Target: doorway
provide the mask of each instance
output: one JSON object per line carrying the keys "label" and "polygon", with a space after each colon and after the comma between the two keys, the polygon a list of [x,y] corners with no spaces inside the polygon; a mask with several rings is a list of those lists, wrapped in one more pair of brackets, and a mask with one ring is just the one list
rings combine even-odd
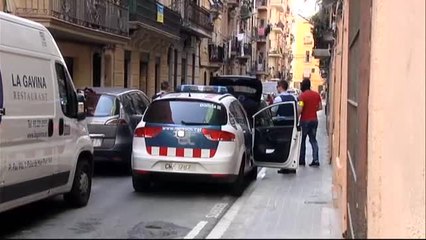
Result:
{"label": "doorway", "polygon": [[93,84],[92,82],[93,87],[100,87],[101,85],[101,66],[102,58],[101,54],[96,52],[96,53],[93,54],[92,61],[93,70],[92,72],[92,76]]}

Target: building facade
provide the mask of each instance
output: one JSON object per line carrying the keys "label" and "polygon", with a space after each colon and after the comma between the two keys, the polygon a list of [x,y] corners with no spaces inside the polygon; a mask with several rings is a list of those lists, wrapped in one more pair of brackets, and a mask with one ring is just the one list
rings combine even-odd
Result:
{"label": "building facade", "polygon": [[67,64],[70,73],[77,88],[82,88],[94,86],[137,88],[143,90],[151,97],[159,90],[161,81],[169,81],[173,88],[182,83],[200,83],[200,45],[203,39],[211,39],[213,30],[213,24],[208,10],[202,7],[200,3],[188,0],[139,0],[117,1],[102,0],[94,1],[30,0],[10,0],[2,3],[2,10],[39,22],[47,27],[57,42]]}
{"label": "building facade", "polygon": [[[343,226],[342,233],[346,238],[425,238],[425,81],[425,2],[421,0],[412,1],[408,4],[395,0],[367,0],[363,1],[335,0],[325,2],[320,12],[325,17],[323,21],[317,18],[314,36],[316,40],[314,54],[321,62],[321,68],[328,81],[328,98],[327,125],[330,138],[330,160],[333,167],[333,194],[336,206],[341,212]],[[409,81],[409,85],[415,87],[415,91],[401,92],[400,78]],[[396,14],[405,21],[392,18]]]}
{"label": "building facade", "polygon": [[302,80],[306,78],[311,80],[311,90],[319,92],[323,90],[324,81],[320,74],[319,67],[319,60],[314,58],[312,55],[312,51],[314,44],[314,40],[311,32],[312,24],[306,20],[299,16],[294,17],[295,25],[293,29],[293,33],[296,40],[293,45],[292,51],[293,55],[292,70],[292,75],[293,79],[292,83],[293,87],[300,89],[300,84]]}
{"label": "building facade", "polygon": [[257,52],[254,66],[256,74],[259,78],[264,80],[279,79],[289,79],[291,56],[289,39],[291,30],[292,18],[290,3],[288,0],[256,0],[257,18],[257,26],[253,35],[257,43],[256,52]]}

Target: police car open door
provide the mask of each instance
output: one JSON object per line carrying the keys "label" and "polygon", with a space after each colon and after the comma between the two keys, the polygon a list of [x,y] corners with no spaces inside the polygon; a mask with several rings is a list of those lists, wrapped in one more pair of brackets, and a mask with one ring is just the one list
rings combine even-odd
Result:
{"label": "police car open door", "polygon": [[[298,169],[301,141],[301,132],[298,126],[297,107],[296,102],[282,102],[270,105],[262,109],[253,115],[253,133],[252,137],[253,145],[253,156],[255,165],[262,167],[281,168],[293,170]],[[280,109],[280,112],[286,112],[285,116],[273,116],[274,109]]]}

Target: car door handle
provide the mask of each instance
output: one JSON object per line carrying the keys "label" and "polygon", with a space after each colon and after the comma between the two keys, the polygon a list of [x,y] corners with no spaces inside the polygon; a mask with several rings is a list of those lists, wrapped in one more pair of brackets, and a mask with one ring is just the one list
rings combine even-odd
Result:
{"label": "car door handle", "polygon": [[59,120],[59,134],[61,137],[64,133],[64,120],[65,119],[61,118]]}

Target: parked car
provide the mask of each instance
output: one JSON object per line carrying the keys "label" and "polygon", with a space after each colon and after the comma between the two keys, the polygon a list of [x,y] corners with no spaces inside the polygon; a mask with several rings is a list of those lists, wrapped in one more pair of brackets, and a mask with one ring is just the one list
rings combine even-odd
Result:
{"label": "parked car", "polygon": [[[252,139],[253,143],[253,161],[258,166],[264,167],[281,168],[289,170],[289,172],[297,172],[301,141],[301,133],[298,124],[296,107],[293,102],[283,102],[271,105],[269,105],[264,101],[260,99],[263,91],[262,86],[262,82],[255,77],[238,75],[215,76],[210,82],[211,85],[220,86],[227,86],[235,97],[239,99],[246,111],[250,121],[253,134]],[[293,119],[293,121],[288,121],[283,125],[279,118],[273,116],[271,109],[273,106],[281,106],[292,109],[292,116],[288,116],[289,119]],[[276,82],[274,82],[276,89]]]}
{"label": "parked car", "polygon": [[227,92],[227,88],[206,86],[182,85],[176,93],[169,93],[153,101],[148,108],[142,120],[135,130],[133,144],[132,167],[133,171],[132,178],[135,191],[144,191],[150,188],[152,182],[165,176],[169,180],[175,177],[189,177],[194,180],[211,180],[231,183],[232,193],[238,196],[242,194],[245,184],[246,174],[253,180],[257,175],[257,168],[254,164],[251,157],[251,132],[248,119],[243,107],[237,99]]}
{"label": "parked car", "polygon": [[59,194],[64,194],[64,199],[73,205],[79,207],[87,205],[90,197],[93,167],[93,148],[86,125],[83,105],[84,97],[77,94],[63,58],[52,36],[46,28],[41,24],[0,11],[0,190],[0,212]]}
{"label": "parked car", "polygon": [[130,170],[132,148],[133,134],[136,127],[142,118],[142,116],[151,101],[144,92],[135,89],[113,88],[86,88],[84,92],[86,97],[86,110],[89,133],[94,145],[94,154],[95,162],[116,162],[122,164]]}

